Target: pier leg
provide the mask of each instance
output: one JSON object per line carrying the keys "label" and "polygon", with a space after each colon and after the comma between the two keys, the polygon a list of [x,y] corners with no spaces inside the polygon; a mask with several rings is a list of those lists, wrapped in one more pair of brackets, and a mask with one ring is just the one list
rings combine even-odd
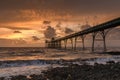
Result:
{"label": "pier leg", "polygon": [[56,42],[53,42],[53,48],[56,48]]}
{"label": "pier leg", "polygon": [[52,42],[53,46],[51,47],[55,48],[55,42]]}
{"label": "pier leg", "polygon": [[53,41],[52,43],[52,47],[53,49],[55,45]]}
{"label": "pier leg", "polygon": [[52,47],[51,46],[50,41],[48,44],[48,48]]}
{"label": "pier leg", "polygon": [[55,42],[55,48],[58,48],[58,42],[59,41]]}
{"label": "pier leg", "polygon": [[104,45],[104,51],[106,52],[107,51],[106,44],[106,36],[103,37]]}
{"label": "pier leg", "polygon": [[77,38],[76,36],[75,38],[74,49],[75,50],[76,50]]}
{"label": "pier leg", "polygon": [[100,35],[102,36],[103,42],[104,52],[108,51],[107,50],[106,43],[106,37],[108,33],[109,32],[114,28],[110,28],[110,29],[100,31]]}
{"label": "pier leg", "polygon": [[85,36],[82,35],[81,37],[82,41],[83,50],[85,50],[84,40]]}
{"label": "pier leg", "polygon": [[49,41],[47,44],[47,48],[49,48]]}
{"label": "pier leg", "polygon": [[73,39],[71,37],[70,41],[71,39],[72,50],[73,48]]}
{"label": "pier leg", "polygon": [[61,48],[61,41],[58,42],[59,46],[58,46],[60,50]]}
{"label": "pier leg", "polygon": [[48,42],[46,42],[45,45],[46,48],[48,48]]}
{"label": "pier leg", "polygon": [[52,42],[50,42],[50,48],[52,48]]}
{"label": "pier leg", "polygon": [[103,42],[104,52],[107,51],[106,44],[106,38],[107,32],[105,32],[104,30],[100,32],[103,39]]}
{"label": "pier leg", "polygon": [[92,47],[92,52],[94,52],[94,48],[95,38],[97,34],[97,32],[93,32],[95,33],[92,33],[92,40],[93,38]]}
{"label": "pier leg", "polygon": [[55,49],[57,46],[57,42],[53,42],[54,46]]}
{"label": "pier leg", "polygon": [[65,48],[66,50],[67,48],[67,40],[68,39],[64,40]]}

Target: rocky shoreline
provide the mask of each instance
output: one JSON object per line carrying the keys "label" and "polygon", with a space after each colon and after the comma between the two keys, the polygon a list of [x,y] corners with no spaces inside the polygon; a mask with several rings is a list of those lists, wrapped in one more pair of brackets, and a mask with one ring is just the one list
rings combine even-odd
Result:
{"label": "rocky shoreline", "polygon": [[[94,65],[90,65],[84,64],[85,65],[72,64],[68,64],[68,66],[66,67],[60,67],[52,68],[46,71],[43,71],[42,74],[38,75],[35,74],[28,76],[21,75],[17,76],[10,76],[11,79],[7,79],[10,80],[120,80],[120,65],[119,61],[118,63],[115,63],[114,61],[110,61],[105,64],[101,64],[95,63]],[[6,80],[6,78],[5,77],[1,77],[0,80]]]}

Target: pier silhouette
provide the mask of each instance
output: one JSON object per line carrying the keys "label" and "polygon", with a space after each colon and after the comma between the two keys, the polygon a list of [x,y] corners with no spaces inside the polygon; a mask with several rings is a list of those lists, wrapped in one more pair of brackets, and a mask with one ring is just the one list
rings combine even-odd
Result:
{"label": "pier silhouette", "polygon": [[47,48],[56,48],[54,49],[60,48],[58,49],[62,48],[62,41],[65,43],[63,44],[65,49],[67,48],[67,43],[69,39],[71,42],[71,48],[74,50],[76,50],[77,39],[80,37],[82,41],[82,47],[84,51],[85,47],[85,42],[84,42],[86,35],[91,34],[92,34],[91,38],[92,36],[92,49],[91,49],[94,53],[95,45],[94,47],[95,43],[96,39],[97,41],[96,36],[98,34],[100,34],[102,38],[103,43],[103,47],[104,51],[103,49],[104,52],[107,51],[106,44],[106,37],[109,31],[116,27],[120,26],[120,17],[117,18],[109,21],[107,21],[105,22],[92,27],[78,32],[71,34],[60,38],[56,38],[58,39],[53,38],[49,41],[45,40],[47,41],[45,43]]}

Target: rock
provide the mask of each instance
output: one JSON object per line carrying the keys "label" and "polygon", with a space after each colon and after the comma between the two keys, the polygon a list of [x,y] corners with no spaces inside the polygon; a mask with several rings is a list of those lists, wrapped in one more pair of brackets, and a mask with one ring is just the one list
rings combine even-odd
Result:
{"label": "rock", "polygon": [[11,80],[30,80],[26,78],[28,77],[21,75],[17,76],[11,76]]}
{"label": "rock", "polygon": [[3,77],[1,77],[0,80],[5,80],[5,78]]}

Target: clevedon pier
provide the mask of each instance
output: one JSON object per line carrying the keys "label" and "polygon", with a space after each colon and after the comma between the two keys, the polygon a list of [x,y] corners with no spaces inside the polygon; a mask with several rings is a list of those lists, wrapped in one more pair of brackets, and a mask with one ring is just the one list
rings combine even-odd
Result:
{"label": "clevedon pier", "polygon": [[92,45],[91,50],[92,51],[94,52],[95,46],[96,36],[97,34],[101,35],[101,36],[103,43],[103,51],[106,51],[107,50],[106,45],[106,37],[109,31],[114,28],[120,26],[120,17],[117,18],[109,21],[107,21],[105,22],[89,28],[75,33],[69,35],[59,38],[54,39],[53,37],[50,41],[49,41],[46,40],[45,44],[46,42],[46,47],[49,48],[53,48],[57,49],[57,48],[61,49],[62,47],[62,45],[64,45],[64,49],[67,49],[68,40],[70,40],[71,49],[76,50],[76,46],[78,38],[81,38],[82,45],[83,51],[85,48],[85,44],[84,46],[85,40],[86,35],[91,34],[92,39],[91,43],[92,41],[92,43],[91,47]]}

